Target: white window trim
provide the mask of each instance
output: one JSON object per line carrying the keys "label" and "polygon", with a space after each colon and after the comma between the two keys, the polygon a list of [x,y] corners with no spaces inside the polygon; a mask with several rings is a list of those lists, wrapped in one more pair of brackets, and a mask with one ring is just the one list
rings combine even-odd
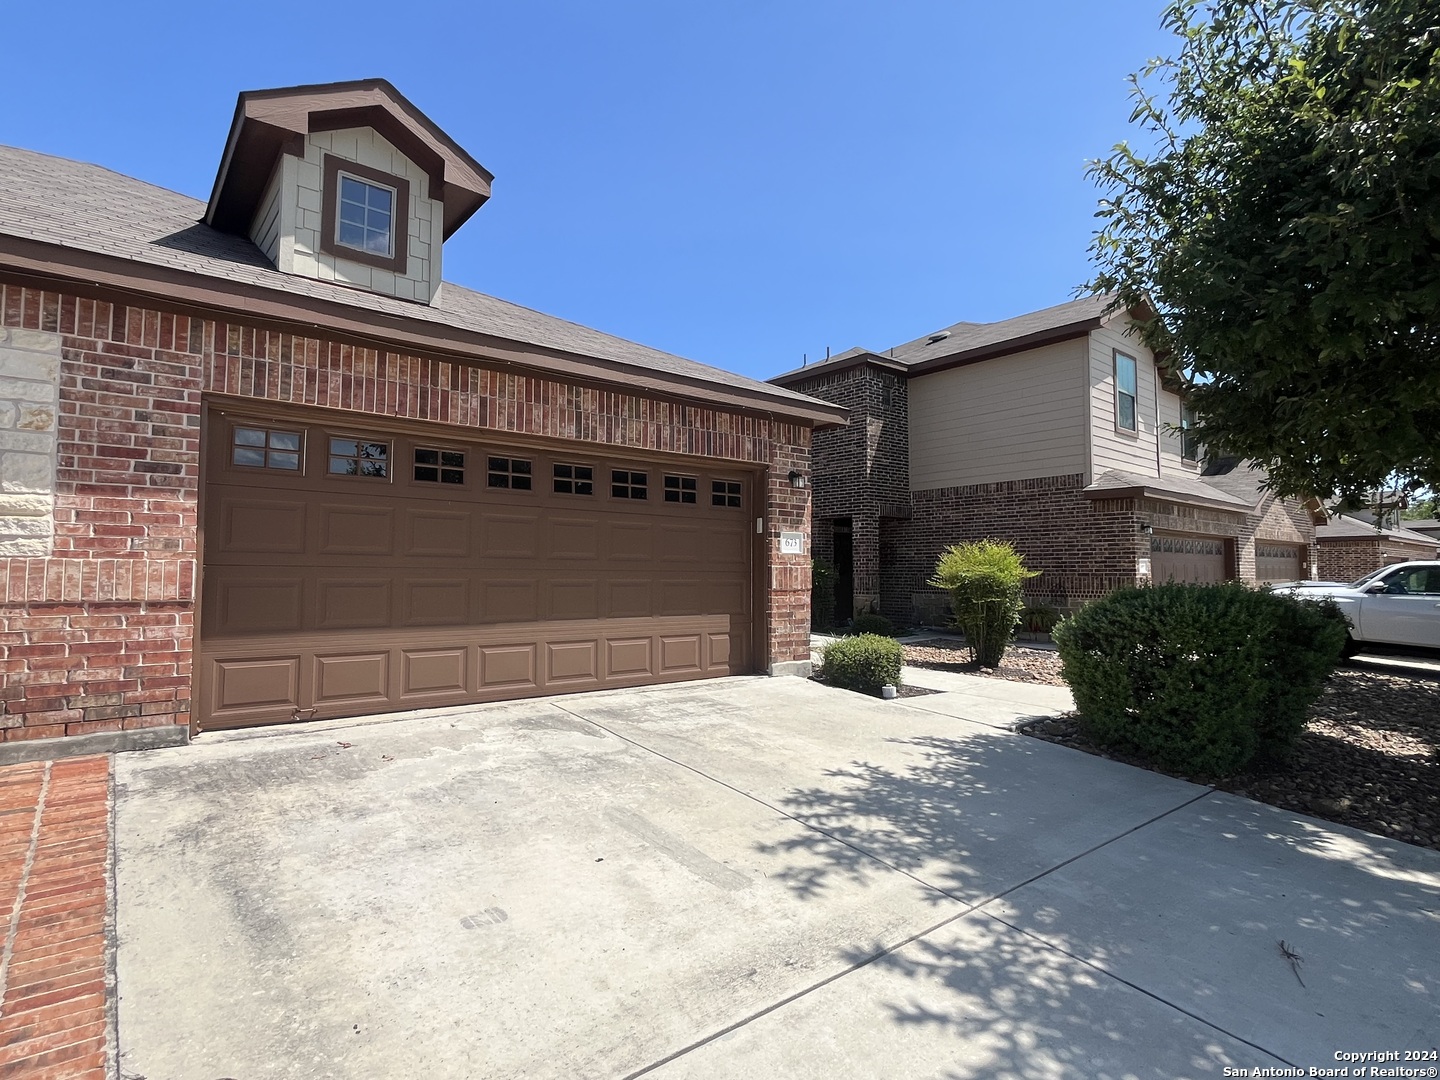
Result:
{"label": "white window trim", "polygon": [[[1115,430],[1122,435],[1139,437],[1139,382],[1138,378],[1139,366],[1137,359],[1116,349],[1113,353],[1112,364],[1112,377],[1114,381],[1114,394],[1113,405]],[[1120,376],[1120,362],[1123,358],[1131,363],[1134,373],[1135,394],[1126,394],[1132,398],[1132,416],[1135,422],[1132,427],[1122,426],[1120,404],[1122,392]]]}
{"label": "white window trim", "polygon": [[388,249],[383,255],[366,248],[345,243],[340,237],[343,223],[341,213],[342,199],[340,190],[336,191],[336,212],[332,242],[338,247],[379,258],[393,259],[395,256],[398,219],[399,191],[395,187],[362,177],[341,167],[337,173],[337,186],[347,179],[364,186],[389,192],[391,199],[390,224],[387,236],[388,242]]}

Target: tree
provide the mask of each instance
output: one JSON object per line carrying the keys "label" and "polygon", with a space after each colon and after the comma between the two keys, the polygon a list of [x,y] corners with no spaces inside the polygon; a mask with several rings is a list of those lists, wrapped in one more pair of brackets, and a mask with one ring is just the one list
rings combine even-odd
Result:
{"label": "tree", "polygon": [[1176,57],[1153,61],[1134,79],[1134,123],[1154,141],[1148,152],[1122,144],[1089,171],[1104,193],[1096,215],[1103,221],[1092,248],[1098,270],[1089,287],[1117,295],[1117,306],[1146,313],[1141,336],[1185,386],[1198,416],[1194,432],[1204,444],[1261,464],[1279,494],[1362,498],[1364,491],[1398,483],[1407,490],[1440,486],[1440,3],[1421,0],[1176,0],[1163,17],[1180,40]]}

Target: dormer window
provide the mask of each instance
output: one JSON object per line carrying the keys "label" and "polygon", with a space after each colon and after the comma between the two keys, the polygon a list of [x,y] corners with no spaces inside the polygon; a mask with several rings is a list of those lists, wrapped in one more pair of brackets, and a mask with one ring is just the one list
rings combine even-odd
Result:
{"label": "dormer window", "polygon": [[388,258],[393,257],[395,192],[392,188],[366,182],[342,171],[338,174],[339,186],[339,207],[336,242],[341,245]]}
{"label": "dormer window", "polygon": [[410,201],[408,181],[404,178],[326,154],[324,161],[321,250],[335,257],[402,274],[407,268],[407,230]]}

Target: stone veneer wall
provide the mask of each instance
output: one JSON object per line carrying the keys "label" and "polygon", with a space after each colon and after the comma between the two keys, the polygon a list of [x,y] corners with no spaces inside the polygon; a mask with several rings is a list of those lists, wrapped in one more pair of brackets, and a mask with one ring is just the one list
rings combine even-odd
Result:
{"label": "stone veneer wall", "polygon": [[1353,581],[1385,565],[1412,560],[1427,561],[1437,559],[1437,545],[1414,542],[1396,538],[1378,536],[1374,538],[1354,537],[1321,540],[1318,544],[1318,575],[1320,580]]}
{"label": "stone veneer wall", "polygon": [[53,550],[54,530],[56,447],[60,373],[60,337],[54,333],[0,328],[0,556],[46,556]]}
{"label": "stone veneer wall", "polygon": [[[49,548],[31,542],[0,554],[0,730],[8,740],[188,723],[197,577],[197,527],[202,395],[216,394],[420,419],[480,429],[723,458],[765,466],[769,548],[766,614],[770,665],[809,659],[809,558],[779,553],[780,531],[809,531],[809,498],[787,482],[790,469],[810,472],[810,429],[799,425],[258,328],[0,282],[0,325],[30,376],[52,370],[37,358],[58,356],[58,415],[54,430],[53,538]],[[12,466],[9,452],[40,453],[36,440],[0,435],[1,469],[35,477],[36,462]],[[23,377],[26,394],[45,380]],[[14,513],[6,521],[38,516]]]}

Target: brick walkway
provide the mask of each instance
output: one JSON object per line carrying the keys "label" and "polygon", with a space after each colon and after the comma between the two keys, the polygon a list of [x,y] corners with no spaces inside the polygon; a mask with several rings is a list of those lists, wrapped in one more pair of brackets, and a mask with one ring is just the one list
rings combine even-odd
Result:
{"label": "brick walkway", "polygon": [[106,1080],[111,1049],[107,1001],[110,809],[108,756],[16,765],[0,768],[0,997],[0,1078],[22,1077],[29,1080]]}

